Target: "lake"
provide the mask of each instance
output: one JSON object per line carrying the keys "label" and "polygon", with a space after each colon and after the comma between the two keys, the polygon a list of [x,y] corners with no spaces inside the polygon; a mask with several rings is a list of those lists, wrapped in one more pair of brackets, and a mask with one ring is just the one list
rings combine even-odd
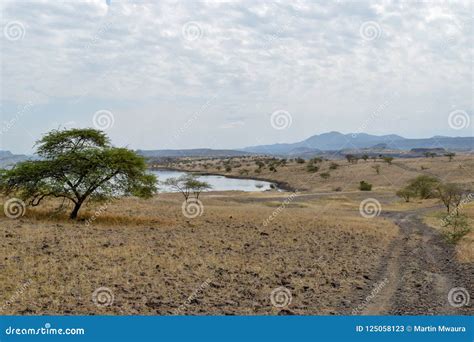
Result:
{"label": "lake", "polygon": [[[229,178],[224,176],[210,175],[200,175],[196,177],[201,181],[209,183],[212,187],[211,191],[247,191],[249,192],[256,191],[260,192],[270,190],[273,183],[258,180]],[[188,174],[185,172],[169,170],[152,170],[151,172],[158,177],[159,185],[159,192],[175,192],[177,191],[160,183],[170,178],[176,178]]]}

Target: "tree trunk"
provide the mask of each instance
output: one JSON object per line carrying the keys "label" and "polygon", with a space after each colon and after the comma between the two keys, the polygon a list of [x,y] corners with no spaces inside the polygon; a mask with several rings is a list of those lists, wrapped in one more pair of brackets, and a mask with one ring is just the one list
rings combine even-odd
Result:
{"label": "tree trunk", "polygon": [[82,204],[82,200],[81,202],[75,203],[74,208],[70,215],[70,219],[76,219],[78,215],[78,213]]}

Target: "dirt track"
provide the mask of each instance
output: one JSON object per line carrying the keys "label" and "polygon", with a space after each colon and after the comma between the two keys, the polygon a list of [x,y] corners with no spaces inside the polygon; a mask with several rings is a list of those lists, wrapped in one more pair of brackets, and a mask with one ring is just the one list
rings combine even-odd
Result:
{"label": "dirt track", "polygon": [[419,215],[424,211],[418,210],[407,212],[387,212],[382,215],[391,219],[400,227],[400,236],[391,243],[387,258],[378,273],[379,282],[386,278],[385,284],[366,307],[362,314],[377,315],[383,314],[394,315],[408,314],[417,315],[440,315],[473,314],[472,298],[470,305],[457,308],[450,305],[448,301],[448,292],[455,287],[463,287],[472,295],[474,289],[473,280],[474,264],[458,264],[455,260],[453,247],[445,243],[439,233],[422,222]]}

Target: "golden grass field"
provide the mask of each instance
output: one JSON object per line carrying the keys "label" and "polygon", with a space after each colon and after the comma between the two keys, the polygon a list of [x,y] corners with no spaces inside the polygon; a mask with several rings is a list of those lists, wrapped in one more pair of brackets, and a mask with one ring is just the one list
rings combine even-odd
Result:
{"label": "golden grass field", "polygon": [[[364,198],[375,197],[381,202],[382,212],[401,212],[438,206],[437,200],[404,202],[394,196],[394,190],[421,172],[420,164],[448,181],[463,183],[467,188],[473,184],[472,169],[474,158],[460,155],[451,163],[444,158],[395,160],[393,165],[382,165],[380,176],[371,167],[372,161],[351,165],[341,160],[339,169],[331,171],[331,178],[325,181],[317,174],[308,174],[304,165],[296,164],[278,168],[277,172],[262,171],[257,177],[284,182],[301,190],[296,198],[282,207],[290,193],[273,191],[261,193],[227,192],[208,192],[200,196],[204,209],[201,216],[192,219],[183,216],[181,206],[184,199],[178,194],[160,194],[149,200],[126,198],[104,205],[90,205],[82,209],[79,221],[69,221],[66,212],[53,214],[59,202],[51,201],[40,207],[27,209],[24,216],[17,219],[0,216],[0,306],[1,314],[46,314],[183,315],[236,314],[244,315],[267,314],[348,314],[364,300],[382,276],[389,252],[400,233],[399,228],[391,219],[382,215],[370,219],[360,216],[359,205]],[[473,265],[473,235],[471,231],[456,247],[456,262]],[[291,292],[291,302],[280,308],[271,302],[272,291],[282,286]],[[96,305],[92,293],[102,287],[107,287],[109,298],[106,306]],[[375,184],[372,192],[359,192],[356,187],[361,179]],[[465,211],[473,223],[474,209],[471,203]],[[426,221],[435,226],[432,212],[427,212]],[[324,172],[330,162],[324,162],[320,172]],[[335,187],[341,187],[342,192],[330,192]],[[238,169],[233,169],[231,175],[238,175]],[[276,211],[273,219],[263,223]],[[208,167],[207,172],[218,171]],[[248,177],[256,177],[251,171]]]}

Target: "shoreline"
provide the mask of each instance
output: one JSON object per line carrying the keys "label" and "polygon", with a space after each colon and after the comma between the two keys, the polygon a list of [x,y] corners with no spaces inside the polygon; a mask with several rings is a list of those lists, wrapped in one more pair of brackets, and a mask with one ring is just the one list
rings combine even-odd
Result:
{"label": "shoreline", "polygon": [[152,168],[149,168],[149,170],[156,171],[162,170],[165,171],[174,171],[185,172],[198,175],[205,176],[220,176],[232,179],[246,179],[259,181],[263,181],[277,185],[277,190],[292,192],[296,192],[297,190],[289,184],[287,182],[283,182],[272,179],[266,178],[260,178],[249,176],[228,175],[219,173],[203,171],[192,171],[181,169],[169,167],[156,167]]}

